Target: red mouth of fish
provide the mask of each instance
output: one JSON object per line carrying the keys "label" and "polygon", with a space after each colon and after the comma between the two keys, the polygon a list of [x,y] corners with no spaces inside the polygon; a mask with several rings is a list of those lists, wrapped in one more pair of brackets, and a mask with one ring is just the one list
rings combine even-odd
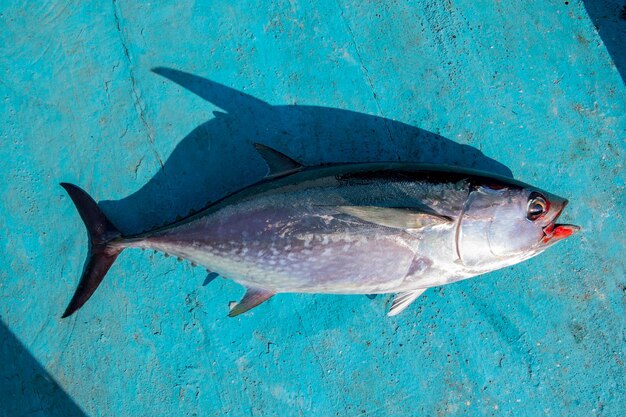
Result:
{"label": "red mouth of fish", "polygon": [[543,228],[543,235],[542,242],[547,244],[548,243],[553,243],[560,240],[567,238],[575,233],[580,230],[579,226],[568,224],[557,224],[556,222],[562,213],[567,204],[567,201],[565,201],[559,211],[555,216],[552,222]]}

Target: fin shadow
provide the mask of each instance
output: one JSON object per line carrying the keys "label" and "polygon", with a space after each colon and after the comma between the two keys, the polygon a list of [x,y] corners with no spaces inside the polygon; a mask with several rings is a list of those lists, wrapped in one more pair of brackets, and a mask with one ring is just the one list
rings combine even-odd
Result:
{"label": "fin shadow", "polygon": [[511,171],[507,167],[488,157],[473,147],[456,143],[437,134],[400,122],[376,116],[335,108],[300,105],[273,105],[255,97],[205,78],[169,68],[154,68],[153,72],[170,80],[223,110],[214,113],[215,117],[197,127],[181,140],[162,167],[146,185],[127,197],[117,201],[104,201],[100,205],[114,223],[127,233],[143,231],[172,220],[178,215],[187,215],[191,208],[198,210],[227,193],[235,191],[260,179],[265,172],[264,164],[252,144],[256,142],[270,146],[309,165],[331,162],[366,162],[399,160],[409,162],[444,164],[472,168],[512,177]]}
{"label": "fin shadow", "polygon": [[202,284],[202,286],[206,286],[213,281],[220,275],[214,272],[209,272]]}
{"label": "fin shadow", "polygon": [[[626,83],[626,2],[623,0],[583,0],[586,9],[603,42],[612,58],[615,65],[621,76],[622,80]],[[586,42],[585,40],[579,38],[579,41]]]}
{"label": "fin shadow", "polygon": [[85,417],[86,413],[79,407],[63,389],[26,349],[6,326],[0,320],[0,383],[0,416],[23,416],[38,415],[52,417]]}

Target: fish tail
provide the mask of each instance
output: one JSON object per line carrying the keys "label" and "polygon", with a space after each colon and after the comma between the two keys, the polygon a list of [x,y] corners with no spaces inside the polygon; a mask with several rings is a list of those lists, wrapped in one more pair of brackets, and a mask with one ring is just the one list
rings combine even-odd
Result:
{"label": "fish tail", "polygon": [[96,290],[111,266],[124,248],[119,244],[122,234],[109,220],[100,209],[95,201],[83,189],[68,183],[59,184],[65,189],[74,203],[80,216],[84,222],[89,236],[89,248],[85,267],[77,288],[70,302],[61,318],[68,317],[84,305]]}

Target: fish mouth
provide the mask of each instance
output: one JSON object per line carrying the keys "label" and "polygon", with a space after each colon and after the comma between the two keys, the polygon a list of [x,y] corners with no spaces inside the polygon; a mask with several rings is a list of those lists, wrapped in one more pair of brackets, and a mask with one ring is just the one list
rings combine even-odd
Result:
{"label": "fish mouth", "polygon": [[564,210],[568,203],[568,200],[563,200],[563,201],[559,210],[556,214],[553,219],[548,225],[543,228],[543,232],[542,243],[547,244],[551,244],[569,237],[582,229],[578,226],[569,224],[561,224],[555,223],[560,216]]}

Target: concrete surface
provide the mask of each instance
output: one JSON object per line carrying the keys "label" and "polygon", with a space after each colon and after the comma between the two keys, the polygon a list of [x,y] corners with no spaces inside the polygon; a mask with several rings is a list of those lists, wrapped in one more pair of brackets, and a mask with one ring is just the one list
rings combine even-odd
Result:
{"label": "concrete surface", "polygon": [[[625,213],[626,89],[615,62],[623,62],[623,50],[602,38],[620,39],[623,21],[612,15],[599,35],[582,1],[517,1],[325,2],[78,2],[46,1],[28,5],[4,0],[0,9],[1,186],[0,201],[0,354],[0,416],[143,416],[166,415],[195,416],[453,416],[480,415],[621,416],[626,402],[626,342]],[[206,272],[174,259],[138,251],[124,252],[87,306],[67,320],[59,319],[79,279],[86,251],[86,235],[78,215],[58,182],[74,182],[88,190],[123,231],[136,231],[166,221],[261,178],[265,167],[250,145],[258,140],[307,163],[366,160],[407,160],[454,163],[508,174],[571,199],[563,220],[581,225],[584,232],[523,264],[448,287],[430,290],[397,319],[385,317],[391,297],[280,295],[242,317],[227,319],[228,303],[241,297],[242,287],[220,278],[202,287]]]}

